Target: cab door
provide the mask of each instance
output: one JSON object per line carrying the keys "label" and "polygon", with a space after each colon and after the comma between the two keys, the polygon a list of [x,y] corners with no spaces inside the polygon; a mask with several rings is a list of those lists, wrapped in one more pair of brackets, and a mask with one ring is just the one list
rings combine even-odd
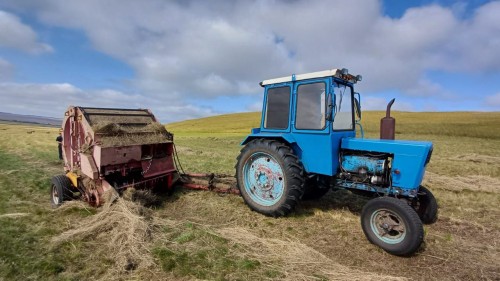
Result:
{"label": "cab door", "polygon": [[293,101],[291,129],[297,145],[295,150],[302,162],[307,173],[312,173],[324,175],[332,175],[332,168],[333,156],[330,136],[331,128],[331,123],[327,118],[329,99],[333,98],[330,92],[331,88],[331,78],[322,78],[295,82],[293,90]]}
{"label": "cab door", "polygon": [[334,104],[331,127],[332,133],[330,137],[331,138],[332,154],[332,173],[335,174],[338,172],[340,164],[339,157],[341,142],[343,138],[355,138],[354,102],[353,104],[354,94],[352,86],[334,81],[332,84],[333,90],[332,88]]}

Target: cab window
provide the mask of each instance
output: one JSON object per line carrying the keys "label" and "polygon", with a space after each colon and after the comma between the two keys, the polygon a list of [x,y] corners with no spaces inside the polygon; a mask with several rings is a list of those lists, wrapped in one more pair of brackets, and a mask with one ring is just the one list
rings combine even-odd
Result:
{"label": "cab window", "polygon": [[323,82],[317,82],[319,83],[303,84],[298,86],[297,93],[296,125],[296,129],[321,130],[325,128],[326,122],[326,96],[325,92],[326,84]]}
{"label": "cab window", "polygon": [[264,127],[268,129],[284,129],[288,128],[289,113],[290,103],[290,87],[288,86],[281,87],[271,88],[267,90],[266,110],[264,120]]}
{"label": "cab window", "polygon": [[335,109],[333,125],[333,130],[354,130],[353,116],[352,93],[351,87],[339,84],[334,87],[335,99]]}

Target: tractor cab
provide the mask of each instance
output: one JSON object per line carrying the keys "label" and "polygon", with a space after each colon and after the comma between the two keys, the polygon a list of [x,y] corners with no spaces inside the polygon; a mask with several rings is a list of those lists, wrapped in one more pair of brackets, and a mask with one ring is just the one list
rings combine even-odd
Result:
{"label": "tractor cab", "polygon": [[267,80],[260,83],[264,90],[264,101],[260,128],[253,129],[251,134],[242,144],[259,137],[273,138],[284,141],[289,144],[302,162],[307,173],[331,176],[335,175],[339,167],[338,157],[341,140],[345,137],[356,137],[355,126],[359,112],[359,94],[354,92],[353,85],[362,79],[361,75],[355,76],[349,74],[347,69],[334,69]]}

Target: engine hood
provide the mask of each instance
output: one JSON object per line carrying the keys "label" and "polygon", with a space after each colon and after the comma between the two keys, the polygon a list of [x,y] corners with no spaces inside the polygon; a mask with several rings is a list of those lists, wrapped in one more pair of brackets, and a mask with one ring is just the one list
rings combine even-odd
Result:
{"label": "engine hood", "polygon": [[433,144],[430,142],[399,140],[370,139],[344,138],[341,142],[341,149],[346,150],[385,153],[392,155],[391,171],[392,181],[392,185],[407,191],[410,190],[417,190],[421,183],[425,172],[425,168],[430,159],[433,148]]}

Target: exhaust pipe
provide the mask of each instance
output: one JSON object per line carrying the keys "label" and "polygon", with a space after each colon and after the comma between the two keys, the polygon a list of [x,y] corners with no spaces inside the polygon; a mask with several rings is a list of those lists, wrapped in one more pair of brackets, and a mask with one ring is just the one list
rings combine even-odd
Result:
{"label": "exhaust pipe", "polygon": [[393,104],[395,100],[395,98],[394,98],[388,103],[386,111],[386,117],[385,117],[381,119],[380,128],[380,139],[385,139],[394,140],[395,138],[395,124],[396,120],[392,117],[390,115],[391,107]]}

